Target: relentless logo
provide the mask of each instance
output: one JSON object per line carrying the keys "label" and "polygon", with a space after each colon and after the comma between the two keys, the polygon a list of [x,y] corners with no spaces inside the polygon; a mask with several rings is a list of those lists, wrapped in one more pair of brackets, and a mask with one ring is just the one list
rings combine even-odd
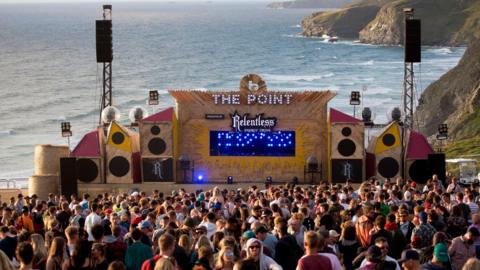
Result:
{"label": "relentless logo", "polygon": [[248,131],[246,132],[264,131],[262,132],[271,131],[275,127],[278,119],[274,117],[268,118],[263,117],[263,114],[257,114],[254,118],[250,118],[248,113],[244,114],[243,116],[239,115],[237,111],[235,111],[234,114],[231,114],[232,122],[231,128],[232,126],[233,131],[237,132],[241,132]]}

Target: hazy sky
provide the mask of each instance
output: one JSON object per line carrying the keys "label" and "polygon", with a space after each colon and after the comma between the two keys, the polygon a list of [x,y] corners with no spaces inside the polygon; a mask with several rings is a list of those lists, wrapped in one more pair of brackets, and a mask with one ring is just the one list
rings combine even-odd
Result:
{"label": "hazy sky", "polygon": [[[111,0],[107,1],[103,0],[0,0],[0,3],[72,3],[89,2],[106,4],[118,2],[198,2],[203,2],[208,1],[206,0],[138,0],[140,1],[134,0]],[[273,1],[265,0],[208,0],[213,2],[279,2],[285,0],[271,0]]]}

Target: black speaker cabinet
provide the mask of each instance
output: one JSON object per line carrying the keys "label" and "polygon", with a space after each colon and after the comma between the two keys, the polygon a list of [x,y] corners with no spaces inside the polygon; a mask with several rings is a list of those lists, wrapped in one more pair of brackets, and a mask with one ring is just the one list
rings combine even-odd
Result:
{"label": "black speaker cabinet", "polygon": [[431,175],[436,174],[441,181],[445,184],[446,171],[445,154],[443,153],[436,153],[432,154],[428,154],[428,160],[430,172]]}
{"label": "black speaker cabinet", "polygon": [[99,158],[91,158],[84,157],[80,158],[77,158],[76,165],[76,175],[79,182],[86,183],[98,183],[96,184],[102,183],[102,178],[103,173],[101,169],[102,167],[102,160]]}
{"label": "black speaker cabinet", "polygon": [[113,58],[112,39],[112,20],[96,20],[96,54],[98,63],[112,62]]}
{"label": "black speaker cabinet", "polygon": [[343,183],[347,180],[357,183],[361,183],[363,178],[363,159],[331,159],[331,166],[332,182],[337,183]]}
{"label": "black speaker cabinet", "polygon": [[427,183],[425,182],[432,177],[429,168],[428,160],[424,159],[419,159],[415,160],[407,160],[406,163],[406,178],[414,181],[421,184]]}
{"label": "black speaker cabinet", "polygon": [[421,20],[406,20],[405,31],[405,62],[411,63],[416,62],[421,62]]}
{"label": "black speaker cabinet", "polygon": [[68,199],[72,194],[76,194],[78,193],[76,169],[76,157],[66,157],[64,158],[60,158],[60,190],[61,194],[66,196]]}
{"label": "black speaker cabinet", "polygon": [[142,158],[142,173],[144,182],[169,182],[174,181],[173,176],[173,158]]}

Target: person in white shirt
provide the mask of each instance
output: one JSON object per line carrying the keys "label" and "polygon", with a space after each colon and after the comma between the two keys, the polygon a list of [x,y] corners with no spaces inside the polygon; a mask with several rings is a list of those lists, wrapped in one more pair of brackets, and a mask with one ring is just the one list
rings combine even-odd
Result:
{"label": "person in white shirt", "polygon": [[92,212],[86,217],[85,222],[85,228],[88,234],[88,241],[93,241],[94,239],[91,231],[94,225],[99,224],[100,224],[102,220],[100,216],[98,215],[99,209],[97,204],[93,203],[91,207]]}

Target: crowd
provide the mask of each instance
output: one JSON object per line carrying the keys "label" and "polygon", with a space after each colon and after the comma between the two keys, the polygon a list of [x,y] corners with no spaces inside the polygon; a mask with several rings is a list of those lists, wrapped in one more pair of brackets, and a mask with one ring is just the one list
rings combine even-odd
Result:
{"label": "crowd", "polygon": [[216,187],[212,190],[189,193],[182,189],[166,194],[156,191],[150,194],[136,191],[129,194],[101,194],[91,197],[85,193],[81,197],[50,194],[48,198],[21,196],[0,203],[0,269],[83,270],[168,270],[172,269],[191,270],[229,269],[268,270],[318,269],[327,270],[355,269],[368,270],[378,269],[407,270],[480,270],[480,236],[479,189],[473,186],[461,187],[455,178],[447,179],[445,185],[434,176],[425,186],[399,178],[394,181],[372,179],[354,187],[351,183],[335,184],[324,182],[314,186],[296,186],[292,184],[222,190]]}

